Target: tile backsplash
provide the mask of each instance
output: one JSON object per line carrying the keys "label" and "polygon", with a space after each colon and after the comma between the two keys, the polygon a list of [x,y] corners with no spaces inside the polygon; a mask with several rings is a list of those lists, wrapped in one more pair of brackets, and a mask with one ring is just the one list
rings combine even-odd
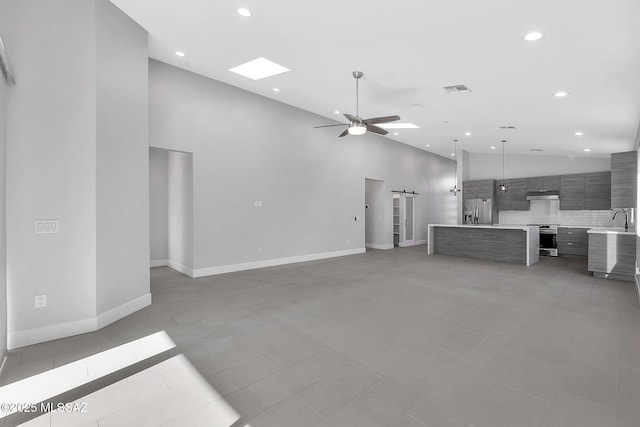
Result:
{"label": "tile backsplash", "polygon": [[[559,200],[530,200],[530,211],[499,211],[499,224],[548,224],[571,225],[598,226],[607,227],[617,226],[624,227],[624,215],[618,215],[615,221],[612,220],[613,214],[613,210],[559,210]],[[633,223],[633,213],[629,210],[629,224]]]}

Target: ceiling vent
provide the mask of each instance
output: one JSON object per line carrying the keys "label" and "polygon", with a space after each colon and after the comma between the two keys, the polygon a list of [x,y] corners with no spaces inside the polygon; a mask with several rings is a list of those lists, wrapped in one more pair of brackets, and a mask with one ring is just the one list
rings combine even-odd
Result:
{"label": "ceiling vent", "polygon": [[518,129],[514,126],[500,126],[500,129],[507,130],[513,130]]}
{"label": "ceiling vent", "polygon": [[446,86],[442,88],[448,93],[464,93],[471,92],[471,91],[468,86],[467,86],[463,84],[459,85],[456,85]]}
{"label": "ceiling vent", "polygon": [[543,149],[535,148],[530,149],[531,152],[543,152]]}

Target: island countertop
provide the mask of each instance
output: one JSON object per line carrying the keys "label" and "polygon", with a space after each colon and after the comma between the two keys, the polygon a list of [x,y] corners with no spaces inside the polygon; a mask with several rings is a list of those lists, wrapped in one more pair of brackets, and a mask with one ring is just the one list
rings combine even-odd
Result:
{"label": "island countertop", "polygon": [[499,261],[522,263],[528,266],[539,262],[539,227],[526,225],[435,224],[428,224],[428,254],[438,254],[476,258]]}
{"label": "island countertop", "polygon": [[463,224],[459,225],[455,224],[428,224],[428,227],[445,227],[468,228],[478,228],[501,229],[508,229],[528,231],[532,231],[537,232],[539,227],[538,226],[520,225],[513,225],[507,224],[503,225],[499,224],[492,225],[482,224]]}

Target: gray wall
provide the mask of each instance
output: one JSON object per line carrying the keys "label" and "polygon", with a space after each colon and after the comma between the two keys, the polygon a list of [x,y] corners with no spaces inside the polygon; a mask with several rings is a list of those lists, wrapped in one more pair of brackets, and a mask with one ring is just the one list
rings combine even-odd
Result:
{"label": "gray wall", "polygon": [[[417,200],[416,219],[417,239],[427,240],[427,223],[455,222],[455,198],[448,192],[456,170],[451,160],[373,135],[338,138],[339,129],[312,129],[316,125],[327,123],[326,118],[151,60],[150,65],[150,144],[155,147],[193,153],[193,262],[195,270],[213,267],[306,255],[365,248],[364,215],[365,177],[384,180],[384,190],[389,196],[394,189],[414,190],[420,193]],[[384,212],[389,244],[391,244],[391,196]],[[263,201],[263,208],[254,207],[254,201]]]}
{"label": "gray wall", "polygon": [[193,167],[193,156],[189,153],[168,151],[168,213],[167,217],[168,223],[168,258],[171,266],[179,266],[179,268],[193,269]]}
{"label": "gray wall", "polygon": [[[138,298],[150,300],[148,276],[148,156],[146,87],[147,71],[146,34],[107,0],[59,0],[43,2],[36,0],[7,0],[0,3],[0,25],[19,82],[7,90],[7,242],[9,347],[17,346],[93,330],[101,323],[112,321],[140,307],[140,303],[111,312],[114,308]],[[34,219],[60,219],[59,234],[34,234]],[[47,308],[34,309],[34,295],[47,294]]]}
{"label": "gray wall", "polygon": [[108,1],[100,0],[95,3],[96,28],[97,118],[96,128],[97,222],[97,310],[99,314],[149,293],[149,221],[148,75],[147,32]]}
{"label": "gray wall", "polygon": [[150,259],[153,264],[154,261],[164,266],[169,258],[168,249],[168,151],[154,148],[149,148],[149,168],[150,176],[149,189],[150,211]]}
{"label": "gray wall", "polygon": [[[516,178],[538,176],[607,171],[611,169],[610,157],[594,157],[582,156],[578,157],[562,156],[530,155],[511,155],[507,153],[505,157],[505,178]],[[489,179],[502,179],[502,152],[494,154],[469,153],[468,180]]]}
{"label": "gray wall", "polygon": [[0,365],[2,364],[7,350],[7,297],[6,274],[6,175],[5,137],[6,129],[6,82],[0,72]]}
{"label": "gray wall", "polygon": [[[94,318],[96,314],[96,156],[95,133],[96,129],[95,40],[94,2],[78,0],[43,2],[35,0],[8,0],[0,3],[0,26],[7,49],[12,52],[12,63],[19,82],[8,90],[7,133],[7,242],[9,334],[52,325],[76,322]],[[60,219],[60,234],[34,234],[34,219]],[[34,309],[34,295],[48,294],[48,308]]]}

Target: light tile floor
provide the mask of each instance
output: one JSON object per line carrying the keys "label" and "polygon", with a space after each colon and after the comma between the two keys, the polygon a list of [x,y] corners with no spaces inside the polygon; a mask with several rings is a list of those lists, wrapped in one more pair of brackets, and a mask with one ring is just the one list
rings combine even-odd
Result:
{"label": "light tile floor", "polygon": [[[398,249],[210,277],[192,280],[167,268],[152,268],[153,305],[94,333],[26,347],[10,353],[0,386],[164,329],[199,372],[243,416],[237,426],[307,426],[556,427],[563,426],[640,427],[640,306],[632,283],[590,278],[584,260],[545,258],[532,267],[427,254],[424,246]],[[195,412],[180,425],[198,424],[206,414],[205,410]],[[139,369],[122,370],[119,379],[128,378]]]}

